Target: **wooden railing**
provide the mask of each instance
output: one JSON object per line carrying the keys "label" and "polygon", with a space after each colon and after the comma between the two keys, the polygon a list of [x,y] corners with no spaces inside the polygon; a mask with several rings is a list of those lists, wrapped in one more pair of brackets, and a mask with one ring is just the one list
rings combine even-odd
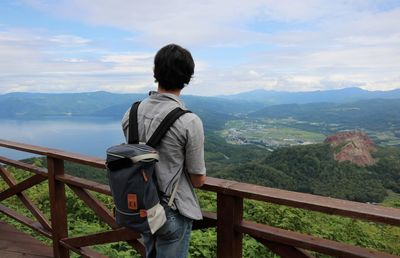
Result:
{"label": "wooden railing", "polygon": [[[103,169],[105,168],[104,160],[62,151],[3,140],[0,140],[1,147],[32,153],[47,157],[47,169],[38,167],[4,157],[0,157],[0,163],[25,170],[34,173],[31,177],[18,183],[7,170],[5,166],[0,167],[2,178],[10,187],[0,193],[0,202],[12,196],[17,196],[37,220],[33,220],[0,204],[0,211],[10,217],[29,227],[44,236],[52,239],[54,257],[69,257],[70,249],[84,257],[105,257],[89,248],[90,246],[121,241],[125,241],[144,257],[144,247],[138,240],[141,236],[132,230],[119,227],[116,223],[112,213],[106,206],[92,195],[89,191],[96,192],[107,195],[111,195],[109,187],[105,185],[69,175],[64,173],[64,160]],[[270,250],[282,257],[313,257],[308,250],[337,257],[399,257],[390,254],[303,234],[249,221],[243,220],[243,199],[250,199],[336,215],[392,225],[400,227],[400,209],[389,208],[368,204],[347,201],[301,193],[286,191],[254,185],[208,177],[202,190],[209,191],[217,193],[217,213],[203,212],[204,220],[194,223],[194,229],[216,227],[217,235],[217,257],[242,258],[242,240],[243,234],[248,234],[264,245]],[[69,237],[66,204],[65,184],[69,187],[101,220],[110,226],[111,230],[77,237]],[[51,222],[34,204],[24,192],[29,188],[38,184],[48,179],[50,205],[51,209]]]}

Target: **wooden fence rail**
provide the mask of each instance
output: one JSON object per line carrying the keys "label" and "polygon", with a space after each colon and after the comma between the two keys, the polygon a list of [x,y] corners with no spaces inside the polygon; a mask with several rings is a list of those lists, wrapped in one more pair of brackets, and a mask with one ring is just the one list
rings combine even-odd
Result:
{"label": "wooden fence rail", "polygon": [[[47,169],[0,156],[0,163],[17,168],[32,172],[33,176],[18,183],[4,166],[0,166],[0,175],[9,187],[0,193],[0,202],[12,196],[17,196],[25,207],[31,212],[35,220],[22,215],[0,203],[0,212],[10,217],[52,240],[54,257],[69,257],[71,251],[75,252],[84,257],[105,257],[89,248],[90,246],[121,241],[125,241],[144,257],[144,248],[139,239],[141,235],[131,230],[119,227],[116,223],[112,212],[89,192],[91,191],[111,196],[109,186],[81,178],[75,177],[64,173],[64,162],[68,161],[97,168],[105,168],[104,160],[74,153],[69,153],[59,150],[40,147],[0,139],[0,147],[17,150],[40,155],[47,158]],[[209,191],[217,193],[217,213],[203,212],[204,220],[195,222],[193,229],[216,227],[217,235],[217,257],[242,258],[242,242],[243,234],[248,234],[272,251],[282,257],[313,257],[309,251],[340,257],[399,257],[390,254],[333,241],[269,226],[249,221],[243,220],[243,199],[250,199],[330,214],[359,219],[396,226],[400,226],[400,209],[390,208],[294,192],[248,184],[208,177],[202,190]],[[69,187],[97,216],[111,228],[107,231],[76,237],[68,237],[68,227],[65,186]],[[46,180],[48,181],[51,212],[51,218],[47,218],[34,204],[23,191]]]}

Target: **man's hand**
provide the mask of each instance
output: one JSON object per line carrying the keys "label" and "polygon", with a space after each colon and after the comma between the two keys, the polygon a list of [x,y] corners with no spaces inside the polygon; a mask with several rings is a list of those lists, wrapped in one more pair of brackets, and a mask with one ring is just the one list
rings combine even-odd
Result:
{"label": "man's hand", "polygon": [[190,174],[190,177],[192,184],[195,188],[199,188],[203,185],[205,181],[206,175],[202,175]]}

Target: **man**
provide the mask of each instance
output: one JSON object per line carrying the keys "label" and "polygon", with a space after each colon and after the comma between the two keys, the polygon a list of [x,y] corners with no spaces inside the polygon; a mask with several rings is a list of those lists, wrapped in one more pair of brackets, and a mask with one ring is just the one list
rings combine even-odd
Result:
{"label": "man", "polygon": [[[149,233],[143,235],[147,257],[169,257],[174,258],[187,257],[192,226],[192,221],[202,219],[201,211],[193,187],[201,187],[204,182],[206,172],[204,158],[204,135],[202,122],[198,116],[192,113],[186,113],[176,120],[157,147],[160,157],[159,161],[156,165],[156,174],[160,190],[163,195],[162,200],[163,204],[166,208],[167,222],[153,235]],[[194,72],[194,61],[189,51],[175,44],[170,44],[160,49],[157,53],[154,60],[154,77],[158,85],[157,92],[150,92],[149,97],[142,101],[138,109],[138,126],[140,142],[147,142],[155,130],[168,113],[176,107],[186,109],[183,102],[179,97],[184,86],[189,83]],[[177,192],[171,209],[166,204],[176,183],[178,185]],[[129,109],[122,120],[122,126],[126,137],[128,135]]]}

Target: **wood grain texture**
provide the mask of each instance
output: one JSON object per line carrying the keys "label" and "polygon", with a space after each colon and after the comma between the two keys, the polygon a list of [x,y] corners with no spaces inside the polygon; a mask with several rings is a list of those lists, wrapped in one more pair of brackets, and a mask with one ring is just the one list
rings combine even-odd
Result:
{"label": "wood grain texture", "polygon": [[19,231],[13,227],[5,223],[0,221],[0,257],[5,258],[30,257],[34,258],[49,257],[53,257],[53,253],[51,247],[45,245],[38,240],[26,234]]}

